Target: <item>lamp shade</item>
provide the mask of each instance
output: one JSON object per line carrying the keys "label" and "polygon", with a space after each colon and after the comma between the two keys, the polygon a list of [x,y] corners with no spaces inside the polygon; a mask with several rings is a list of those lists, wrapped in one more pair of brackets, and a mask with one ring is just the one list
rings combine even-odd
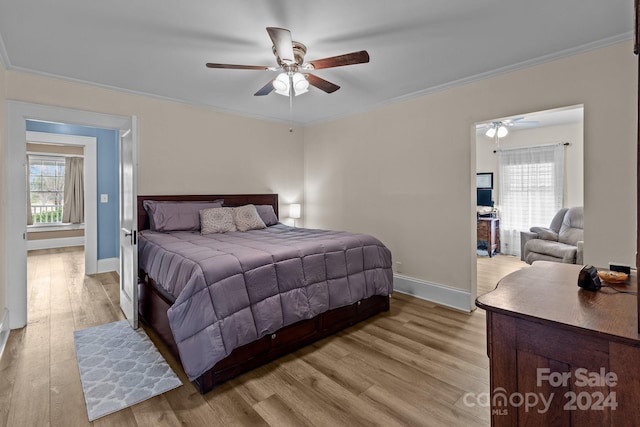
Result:
{"label": "lamp shade", "polygon": [[500,126],[497,131],[497,134],[498,138],[502,138],[506,136],[508,134],[508,130],[504,125],[500,125]]}
{"label": "lamp shade", "polygon": [[274,79],[272,84],[277,93],[284,96],[289,96],[289,79],[287,73],[281,73]]}
{"label": "lamp shade", "polygon": [[497,131],[495,126],[492,126],[486,131],[485,135],[490,138],[493,138],[496,134]]}
{"label": "lamp shade", "polygon": [[290,213],[289,217],[292,218],[296,219],[300,218],[301,212],[301,205],[299,204],[290,204],[289,208],[290,212]]}
{"label": "lamp shade", "polygon": [[303,74],[296,72],[292,78],[296,97],[297,96],[301,94],[305,93],[308,91],[309,83]]}

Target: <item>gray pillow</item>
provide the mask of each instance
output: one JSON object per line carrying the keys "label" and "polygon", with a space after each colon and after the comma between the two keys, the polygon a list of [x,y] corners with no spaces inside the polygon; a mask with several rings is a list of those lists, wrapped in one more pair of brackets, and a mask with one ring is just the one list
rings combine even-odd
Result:
{"label": "gray pillow", "polygon": [[238,231],[234,223],[234,218],[233,214],[234,208],[228,207],[222,207],[220,208],[213,208],[201,210],[199,214],[200,215],[201,229],[201,234],[222,233],[236,231]]}
{"label": "gray pillow", "polygon": [[217,208],[221,207],[224,201],[220,199],[213,201],[187,201],[181,202],[145,200],[142,205],[147,212],[150,220],[150,229],[153,231],[165,232],[174,231],[196,231],[200,230],[200,210],[210,208]]}
{"label": "gray pillow", "polygon": [[266,226],[270,226],[278,224],[278,219],[275,213],[272,205],[255,205],[256,209],[260,217]]}

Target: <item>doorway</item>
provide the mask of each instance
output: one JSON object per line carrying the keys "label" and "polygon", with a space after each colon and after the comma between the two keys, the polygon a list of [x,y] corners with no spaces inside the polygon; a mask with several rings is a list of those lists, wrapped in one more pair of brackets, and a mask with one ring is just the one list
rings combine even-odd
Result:
{"label": "doorway", "polygon": [[[583,206],[584,181],[583,162],[583,123],[584,107],[579,105],[488,120],[475,124],[475,164],[472,164],[472,174],[480,179],[489,175],[493,178],[491,188],[482,190],[483,196],[491,201],[480,204],[489,206],[479,206],[476,195],[476,222],[484,215],[496,218],[500,244],[491,258],[479,233],[475,231],[476,269],[478,275],[491,270],[499,271],[502,277],[515,269],[528,265],[520,260],[520,231],[526,231],[533,226],[548,226],[551,220],[526,221],[514,228],[508,206],[500,200],[501,192],[509,191],[506,187],[500,188],[501,182],[500,169],[498,165],[498,151],[558,145],[564,146],[564,156],[561,197],[563,206]],[[483,290],[478,289],[476,293],[481,294]]]}
{"label": "doorway", "polygon": [[[97,188],[97,138],[48,132],[27,131],[26,137],[28,146],[31,144],[44,144],[44,146],[67,147],[77,147],[82,149],[82,154],[84,161],[84,200],[89,201],[96,200]],[[97,218],[96,205],[93,203],[84,203],[84,228],[85,264],[85,271],[92,273],[99,272],[97,266]],[[28,243],[28,249],[43,249],[42,245],[34,247],[33,243],[38,241],[30,240]],[[73,243],[79,239],[73,239]],[[47,244],[47,248],[52,247]]]}
{"label": "doorway", "polygon": [[[7,304],[9,311],[9,321],[11,329],[21,328],[27,324],[26,257],[27,253],[26,236],[26,175],[25,171],[26,153],[26,120],[33,120],[58,124],[68,124],[120,131],[125,131],[131,128],[135,118],[131,116],[119,116],[26,103],[10,101],[7,104],[8,119],[7,170],[7,199],[9,203],[7,221],[6,251],[7,255]],[[133,134],[133,143],[137,148],[137,134]]]}

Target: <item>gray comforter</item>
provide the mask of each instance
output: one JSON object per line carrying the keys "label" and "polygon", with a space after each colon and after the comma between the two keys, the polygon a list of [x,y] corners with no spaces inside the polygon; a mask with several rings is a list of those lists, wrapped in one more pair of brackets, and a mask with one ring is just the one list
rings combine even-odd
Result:
{"label": "gray comforter", "polygon": [[190,380],[197,378],[236,348],[298,321],[311,318],[330,309],[348,305],[374,295],[389,295],[392,291],[391,253],[380,241],[369,235],[333,231],[293,228],[280,224],[262,230],[202,235],[197,232],[180,232],[162,233],[143,231],[139,243],[139,266],[176,300],[168,312],[169,322],[180,353],[182,364]]}

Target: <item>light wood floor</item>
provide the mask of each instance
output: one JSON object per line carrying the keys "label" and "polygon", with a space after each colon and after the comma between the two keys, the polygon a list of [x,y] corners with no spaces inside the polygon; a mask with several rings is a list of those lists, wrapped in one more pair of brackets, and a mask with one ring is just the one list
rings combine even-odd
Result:
{"label": "light wood floor", "polygon": [[[204,395],[200,395],[187,380],[180,366],[161,345],[161,351],[185,384],[181,387],[90,423],[87,418],[73,344],[73,331],[122,319],[118,304],[118,278],[115,272],[84,277],[82,248],[30,252],[28,259],[28,327],[11,332],[0,366],[0,426],[204,426],[248,425],[300,426],[377,425],[478,426],[489,425],[489,408],[466,406],[463,399],[466,393],[488,392],[488,360],[486,355],[485,314],[481,309],[469,314],[456,311],[398,293],[393,294],[390,311],[241,376]],[[478,293],[492,290],[499,278],[525,265],[513,257],[499,256],[492,258],[478,257]]]}

